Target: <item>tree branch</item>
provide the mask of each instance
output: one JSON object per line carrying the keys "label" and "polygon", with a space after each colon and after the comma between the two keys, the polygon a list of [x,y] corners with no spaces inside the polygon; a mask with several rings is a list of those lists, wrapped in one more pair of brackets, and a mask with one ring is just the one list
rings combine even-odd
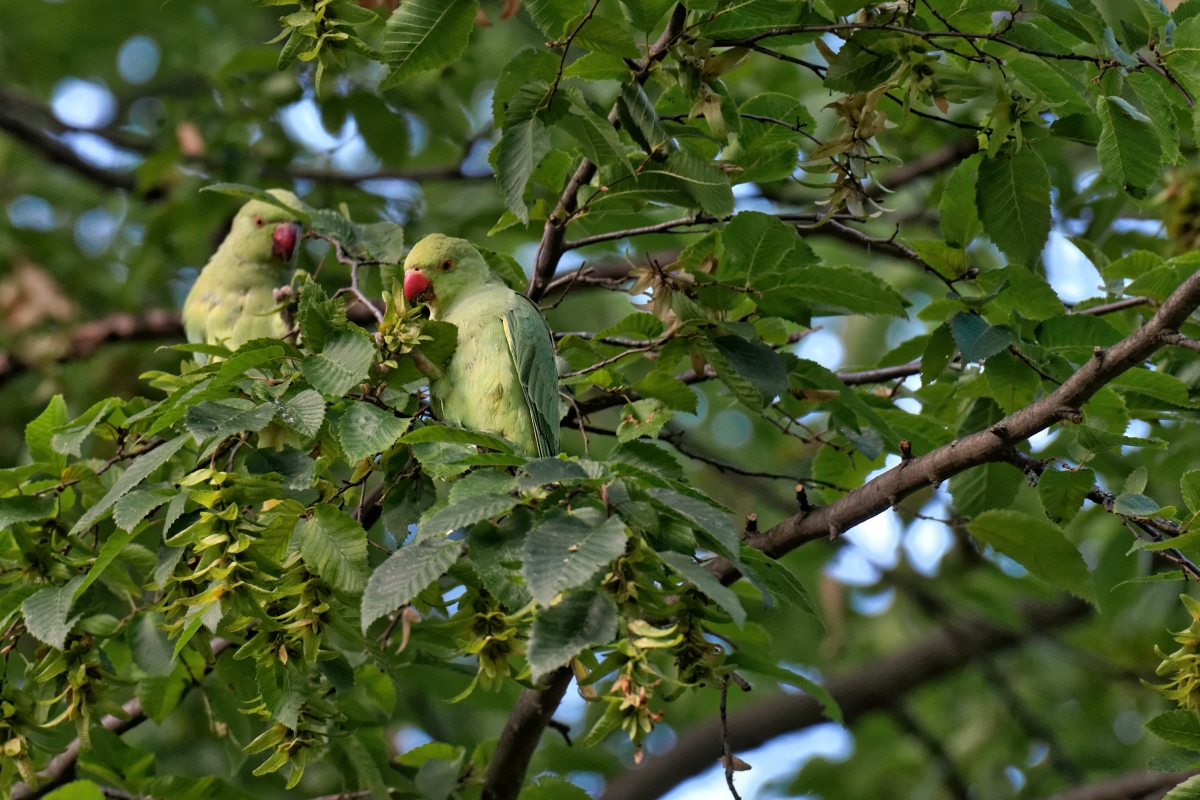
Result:
{"label": "tree branch", "polygon": [[[1075,413],[1099,389],[1145,359],[1164,344],[1164,337],[1177,332],[1179,327],[1200,304],[1200,272],[1191,276],[1168,298],[1144,326],[1108,350],[1101,350],[1055,391],[985,430],[962,438],[922,456],[909,459],[829,505],[790,517],[767,531],[747,537],[747,543],[776,558],[805,543],[827,536],[834,537],[886,510],[919,489],[939,483],[974,466],[1007,459],[1007,453],[1018,443]],[[709,564],[713,573],[728,583],[739,577],[735,567],[720,558]]]}
{"label": "tree branch", "polygon": [[[0,129],[5,131],[51,162],[58,164],[107,189],[133,191],[138,187],[133,172],[122,172],[96,167],[79,156],[72,147],[56,137],[65,133],[85,133],[101,137],[117,147],[149,156],[156,154],[156,148],[150,141],[133,137],[118,129],[80,130],[61,124],[47,107],[16,92],[0,87]],[[382,179],[398,179],[415,181],[490,180],[491,174],[472,175],[465,173],[460,164],[424,167],[407,170],[386,169],[366,174],[353,174],[312,167],[293,166],[277,171],[281,176],[313,180],[321,183],[354,185],[364,181]],[[221,165],[212,158],[191,159],[207,167],[217,168]]]}
{"label": "tree branch", "polygon": [[[63,752],[55,756],[39,774],[40,780],[36,790],[22,782],[15,785],[10,795],[10,800],[31,800],[42,797],[57,788],[75,779],[78,758],[82,742],[77,738],[71,741]],[[126,720],[107,714],[101,721],[101,726],[115,734],[120,735],[142,723],[147,718],[139,699],[134,698],[124,704],[123,709],[130,719]],[[233,644],[225,639],[218,637],[211,641],[210,646],[215,658]]]}
{"label": "tree branch", "polygon": [[136,179],[132,173],[115,171],[96,167],[79,156],[70,146],[56,138],[40,126],[24,119],[15,111],[19,103],[12,101],[8,91],[0,95],[0,129],[5,131],[53,163],[63,166],[108,189],[130,191],[136,189]]}
{"label": "tree branch", "polygon": [[[1028,636],[1071,624],[1089,614],[1089,607],[1081,601],[1072,600],[1052,605],[1032,605],[1023,611],[1025,630],[1013,630],[981,617],[943,626],[912,646],[847,674],[829,679],[824,686],[839,704],[848,725],[872,711],[892,708],[900,697],[977,660],[1021,644]],[[717,763],[722,748],[719,722],[712,721],[682,736],[669,753],[649,757],[642,765],[617,776],[610,781],[601,800],[650,800],[661,796],[677,784]],[[728,716],[730,747],[735,751],[751,750],[780,735],[826,722],[821,706],[810,695],[776,695]]]}
{"label": "tree branch", "polygon": [[563,667],[545,677],[548,686],[544,690],[524,689],[507,722],[491,758],[485,776],[481,800],[514,800],[520,792],[530,760],[550,719],[561,701],[571,681],[573,671],[568,667]]}
{"label": "tree branch", "polygon": [[[527,296],[536,302],[543,297],[549,284],[553,279],[563,252],[566,228],[572,214],[577,207],[579,190],[595,175],[596,167],[585,157],[569,180],[552,214],[547,218],[535,261],[534,270],[526,291]],[[675,8],[665,29],[660,37],[650,48],[634,77],[640,85],[649,77],[651,66],[666,56],[674,42],[683,32],[688,9],[680,2]],[[608,114],[608,121],[616,127],[619,123],[617,105]]]}
{"label": "tree branch", "polygon": [[1158,800],[1165,792],[1191,777],[1200,773],[1198,769],[1184,772],[1147,772],[1122,775],[1103,781],[1079,787],[1054,795],[1046,800]]}

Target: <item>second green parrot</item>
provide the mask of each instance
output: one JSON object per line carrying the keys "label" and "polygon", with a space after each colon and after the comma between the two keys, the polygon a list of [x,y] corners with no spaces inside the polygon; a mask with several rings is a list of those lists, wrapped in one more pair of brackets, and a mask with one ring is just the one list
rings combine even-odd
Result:
{"label": "second green parrot", "polygon": [[443,373],[431,381],[431,399],[434,411],[447,422],[504,436],[532,456],[553,456],[559,454],[559,395],[557,369],[551,331],[538,306],[503,283],[469,241],[433,234],[419,241],[406,258],[403,291],[409,302],[425,301],[433,319],[453,323],[458,329],[458,346]]}
{"label": "second green parrot", "polygon": [[[220,344],[232,350],[255,338],[282,338],[289,328],[279,311],[275,290],[283,281],[284,270],[291,258],[299,238],[299,225],[287,210],[262,201],[251,200],[239,210],[225,239],[200,274],[185,300],[182,316],[188,342]],[[298,198],[287,190],[273,189],[268,192],[286,205],[301,207]],[[197,360],[205,364],[208,357],[197,352]]]}

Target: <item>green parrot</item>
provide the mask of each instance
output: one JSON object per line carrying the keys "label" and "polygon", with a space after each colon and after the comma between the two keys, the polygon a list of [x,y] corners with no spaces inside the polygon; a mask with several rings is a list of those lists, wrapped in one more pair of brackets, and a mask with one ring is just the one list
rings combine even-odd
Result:
{"label": "green parrot", "polygon": [[444,421],[475,430],[496,433],[514,442],[529,455],[547,457],[559,454],[559,394],[556,361],[551,331],[539,308],[531,300],[505,286],[470,242],[434,233],[418,242],[405,259],[404,293],[409,302],[425,301],[433,319],[453,323],[458,329],[457,349],[442,374],[431,379],[432,410]]}
{"label": "green parrot", "polygon": [[[290,260],[299,238],[299,226],[285,209],[253,199],[242,207],[234,219],[229,233],[202,271],[185,300],[182,317],[188,342],[220,344],[232,350],[255,338],[282,338],[289,330],[282,314],[274,311],[279,304],[274,291],[282,281],[284,269]],[[287,190],[273,189],[268,192],[287,205],[301,206],[298,198]],[[196,360],[203,364],[207,362],[207,355],[196,353]]]}

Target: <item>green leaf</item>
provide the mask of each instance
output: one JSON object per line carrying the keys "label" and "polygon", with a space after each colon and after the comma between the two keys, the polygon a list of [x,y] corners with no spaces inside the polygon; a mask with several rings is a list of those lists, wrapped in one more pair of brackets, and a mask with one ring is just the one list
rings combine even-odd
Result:
{"label": "green leaf", "polygon": [[241,198],[257,200],[287,211],[297,220],[307,224],[311,223],[311,210],[302,202],[299,207],[290,205],[272,194],[256,187],[244,184],[220,182],[201,187],[200,191],[208,191]]}
{"label": "green leaf", "polygon": [[1047,516],[1056,524],[1063,525],[1068,523],[1076,516],[1088,494],[1095,485],[1095,475],[1093,470],[1085,468],[1074,471],[1068,470],[1045,470],[1038,481],[1038,493]]}
{"label": "green leaf", "polygon": [[[590,52],[571,63],[564,71],[564,76],[578,78],[589,81],[610,80],[621,82],[628,80],[630,72],[629,67],[620,57],[594,52]],[[548,54],[556,63],[558,59],[552,54]],[[553,80],[553,68],[549,79]]]}
{"label": "green leaf", "polygon": [[569,26],[583,16],[588,7],[586,0],[525,0],[523,5],[540,30],[552,41],[560,41],[569,31]]}
{"label": "green leaf", "polygon": [[669,156],[665,165],[665,171],[679,180],[698,206],[706,213],[720,219],[724,218],[732,214],[734,209],[734,199],[729,177],[713,162],[702,158],[684,149],[679,149]]}
{"label": "green leaf", "polygon": [[741,670],[758,673],[798,688],[810,695],[821,704],[827,718],[840,724],[844,724],[844,716],[837,702],[825,688],[792,670],[781,667],[759,656],[747,649],[741,649],[730,654],[727,660]]}
{"label": "green leaf", "polygon": [[[518,292],[523,292],[528,282],[528,277],[519,263],[512,256],[482,248],[477,248],[489,266],[504,282],[511,289]],[[429,356],[423,347],[422,352]]]}
{"label": "green leaf", "polygon": [[[1195,775],[1188,778],[1169,791],[1161,800],[1200,800],[1200,775]],[[1188,713],[1186,712],[1176,712],[1179,713]]]}
{"label": "green leaf", "polygon": [[848,94],[867,92],[888,81],[900,62],[894,53],[880,48],[881,43],[896,39],[896,34],[882,31],[863,30],[855,33],[845,41],[829,64],[824,83],[830,89]]}
{"label": "green leaf", "polygon": [[697,395],[687,384],[670,374],[661,370],[656,370],[649,373],[641,380],[635,383],[630,387],[644,397],[658,400],[672,410],[694,413],[697,407]]}
{"label": "green leaf", "polygon": [[185,422],[189,432],[198,445],[210,439],[220,439],[230,435],[244,431],[260,431],[274,418],[275,410],[271,403],[254,406],[252,402],[240,399],[219,401],[203,401],[186,409]]}
{"label": "green leaf", "polygon": [[1118,514],[1136,517],[1151,517],[1160,513],[1161,509],[1160,505],[1150,497],[1139,493],[1121,493],[1114,499],[1113,511]]}
{"label": "green leaf", "polygon": [[79,535],[86,531],[123,497],[147,477],[172,458],[185,444],[191,440],[190,436],[183,435],[175,438],[136,458],[102,498],[85,513],[71,529],[70,535]]}
{"label": "green leaf", "polygon": [[1084,424],[1073,427],[1078,442],[1085,450],[1096,451],[1104,450],[1112,447],[1125,446],[1147,447],[1153,449],[1165,449],[1168,443],[1158,438],[1145,438],[1133,437],[1115,434],[1103,429]]}
{"label": "green leaf", "polygon": [[514,453],[513,445],[502,438],[481,432],[469,430],[448,425],[425,425],[424,427],[413,430],[400,437],[400,442],[409,444],[443,442],[447,443],[470,444],[505,453]]}
{"label": "green leaf", "polygon": [[372,338],[362,331],[346,330],[333,333],[326,342],[320,353],[305,358],[300,367],[302,374],[317,391],[326,396],[342,396],[353,387],[366,379],[377,351]]}
{"label": "green leaf", "polygon": [[921,359],[921,379],[924,384],[932,383],[944,373],[956,350],[956,343],[950,327],[948,323],[943,323],[934,330],[926,347]]}
{"label": "green leaf", "polygon": [[461,543],[442,538],[430,537],[415,541],[396,551],[372,573],[363,594],[361,623],[364,634],[375,620],[392,613],[411,600],[422,590],[436,580],[457,561],[461,548]]}
{"label": "green leaf", "polygon": [[1190,405],[1188,385],[1172,375],[1165,372],[1136,367],[1130,369],[1113,379],[1111,385],[1116,389],[1133,392],[1173,405],[1184,406]]}
{"label": "green leaf", "polygon": [[1181,492],[1186,505],[1192,513],[1200,512],[1200,470],[1189,470],[1182,475],[1181,482]]}
{"label": "green leaf", "polygon": [[739,550],[740,538],[737,531],[727,513],[706,503],[672,490],[661,488],[649,488],[646,493],[667,508],[692,523],[695,527],[709,535],[724,552],[719,552],[722,556],[736,560]]}
{"label": "green leaf", "polygon": [[952,246],[939,240],[915,240],[909,242],[910,247],[916,252],[921,259],[943,276],[956,279],[960,278],[970,269],[970,262],[967,252],[959,246]]}
{"label": "green leaf", "polygon": [[620,4],[628,20],[637,30],[648,33],[653,31],[666,12],[675,5],[675,0],[621,0]]}
{"label": "green leaf", "polygon": [[454,61],[467,46],[478,8],[477,0],[405,0],[389,19],[383,36],[382,51],[385,61],[393,68],[380,84],[380,90],[397,87],[416,73],[440,67]]}
{"label": "green leaf", "polygon": [[727,335],[712,338],[713,344],[732,369],[757,389],[767,403],[786,393],[788,386],[788,377],[787,368],[782,358],[769,346],[757,339],[751,340],[735,335]]}
{"label": "green leaf", "polygon": [[308,278],[300,293],[297,315],[297,323],[303,343],[310,350],[318,352],[324,348],[328,339],[339,331],[345,330],[347,326],[344,300],[340,298],[329,298],[322,287]]}
{"label": "green leaf", "polygon": [[754,300],[764,314],[808,325],[808,306],[820,305],[839,313],[881,314],[903,316],[906,302],[896,291],[874,275],[858,269],[818,267],[819,259],[790,227],[774,217],[760,212],[746,211],[735,215],[721,235],[726,254],[716,273],[720,280],[741,285],[754,292]]}
{"label": "green leaf", "polygon": [[1053,317],[1042,322],[1036,330],[1037,340],[1040,345],[1076,364],[1085,363],[1093,357],[1094,347],[1111,347],[1123,338],[1122,334],[1108,322],[1091,315],[1075,314]]}
{"label": "green leaf", "polygon": [[542,774],[535,779],[537,783],[531,783],[521,792],[519,800],[589,800],[590,795],[580,787],[563,778],[552,775]]}
{"label": "green leaf", "polygon": [[535,168],[550,149],[550,139],[544,125],[536,114],[545,101],[550,87],[543,81],[534,81],[523,86],[516,92],[507,108],[500,140],[496,147],[495,156],[496,177],[507,206],[522,223],[529,223],[529,212],[524,200],[525,188]]}
{"label": "green leaf", "polygon": [[1192,751],[1200,751],[1200,717],[1191,712],[1183,710],[1173,710],[1157,715],[1144,723],[1144,728],[1167,742]]}
{"label": "green leaf", "polygon": [[98,424],[103,421],[110,412],[121,405],[121,401],[117,398],[110,398],[96,403],[83,414],[69,425],[56,429],[51,440],[51,446],[57,452],[64,455],[73,455],[80,458],[82,444],[93,431]]}
{"label": "green leaf", "polygon": [[423,518],[420,524],[420,535],[428,536],[448,533],[456,529],[466,527],[486,519],[506,514],[520,502],[520,498],[507,494],[487,494],[468,498],[456,503],[451,504]]}
{"label": "green leaf", "polygon": [[762,591],[764,586],[770,594],[764,601],[768,608],[772,601],[779,601],[794,611],[820,619],[817,609],[803,584],[786,565],[747,545],[741,547],[741,559],[748,578]]}
{"label": "green leaf", "polygon": [[62,395],[55,395],[41,414],[29,423],[25,429],[25,440],[33,463],[44,463],[54,473],[62,472],[66,463],[65,457],[53,449],[53,431],[67,424],[67,410]]}
{"label": "green leaf", "polygon": [[1158,133],[1163,163],[1175,164],[1180,158],[1179,142],[1181,133],[1172,103],[1166,93],[1176,91],[1158,73],[1136,71],[1128,73],[1126,80],[1133,89]]}
{"label": "green leaf", "polygon": [[524,547],[522,572],[529,591],[543,607],[549,607],[552,600],[561,592],[583,586],[602,569],[624,552],[628,538],[623,520],[617,516],[610,517],[594,528],[575,514],[554,514],[547,517],[527,534]]}
{"label": "green leaf", "polygon": [[14,524],[22,522],[34,522],[47,519],[55,515],[58,505],[56,497],[52,493],[40,496],[29,495],[0,498],[0,530],[8,529]]}
{"label": "green leaf", "polygon": [[978,516],[969,523],[968,530],[973,537],[1016,561],[1036,576],[1089,602],[1095,602],[1095,592],[1091,576],[1081,554],[1062,534],[1058,527],[1047,520],[1012,510],[989,510]]}
{"label": "green leaf", "polygon": [[618,101],[618,110],[627,133],[648,153],[658,150],[668,139],[666,131],[653,106],[642,87],[637,81],[630,81],[623,84]]}
{"label": "green leaf", "polygon": [[602,166],[619,164],[632,173],[632,166],[614,127],[588,104],[581,91],[575,87],[561,87],[559,92],[570,101],[572,112],[561,117],[555,124],[567,132],[579,143],[584,155],[593,163]]}
{"label": "green leaf", "polygon": [[27,598],[21,605],[27,631],[39,640],[59,650],[64,648],[65,640],[79,617],[68,619],[70,608],[75,598],[76,589],[84,582],[84,575],[78,575],[62,587],[42,589]]}
{"label": "green leaf", "polygon": [[1004,508],[1009,506],[1016,495],[1022,480],[1021,473],[1010,466],[998,463],[989,463],[969,469],[952,477],[950,481],[950,490],[956,510],[962,515],[975,516],[989,509]]}
{"label": "green leaf", "polygon": [[1097,102],[1097,111],[1102,124],[1102,133],[1097,150],[1102,169],[1106,177],[1133,197],[1140,199],[1147,196],[1158,175],[1162,157],[1158,133],[1152,121],[1120,97],[1108,96]]}
{"label": "green leaf", "polygon": [[1012,262],[1027,266],[1034,265],[1048,238],[1051,223],[1050,202],[1050,176],[1041,158],[1028,148],[1022,148],[1012,155],[1002,154],[980,163],[976,188],[979,217],[986,233]]}
{"label": "green leaf", "polygon": [[[559,57],[554,53],[528,48],[518,52],[504,67],[497,78],[492,101],[492,111],[495,122],[502,125],[506,118],[508,105],[519,89],[534,81],[541,81],[549,85],[554,81],[560,62]],[[620,68],[627,72],[628,68],[622,63]],[[569,87],[560,87],[560,91],[566,91]]]}
{"label": "green leaf", "polygon": [[969,362],[985,360],[1004,350],[1012,342],[1012,336],[1007,329],[989,325],[985,319],[979,315],[966,312],[960,312],[949,320],[950,330],[964,360]]}
{"label": "green leaf", "polygon": [[89,780],[80,780],[65,785],[43,796],[44,800],[104,800],[104,794],[98,785]]}
{"label": "green leaf", "polygon": [[367,457],[388,450],[407,429],[411,419],[397,417],[392,413],[369,403],[355,401],[350,404],[338,419],[335,430],[346,459],[352,465]]}
{"label": "green leaf", "polygon": [[306,566],[334,589],[350,593],[361,592],[366,585],[369,573],[367,565],[367,534],[357,520],[333,506],[319,503],[313,509],[312,516],[299,524],[295,530],[296,542]]}
{"label": "green leaf", "polygon": [[1001,350],[986,360],[984,374],[996,402],[1006,414],[1014,413],[1032,402],[1040,384],[1040,378],[1031,367],[1006,350]]}
{"label": "green leaf", "polygon": [[170,501],[176,493],[173,489],[166,490],[139,490],[131,492],[116,503],[113,514],[114,521],[118,528],[130,532],[149,514],[158,507]]}
{"label": "green leaf", "polygon": [[105,542],[83,581],[76,587],[72,601],[79,598],[88,587],[98,579],[108,567],[134,538],[133,531],[118,529],[111,534]]}
{"label": "green leaf", "polygon": [[567,663],[586,648],[611,642],[617,635],[618,609],[606,592],[586,590],[567,593],[555,606],[539,612],[533,623],[527,653],[527,659],[535,680]]}
{"label": "green leaf", "polygon": [[615,56],[634,59],[640,55],[631,33],[621,20],[595,14],[587,21],[575,36],[574,43],[589,50]]}
{"label": "green leaf", "polygon": [[290,429],[306,437],[316,436],[324,419],[326,406],[322,395],[313,389],[305,389],[287,401],[274,401],[274,412],[277,419]]}
{"label": "green leaf", "polygon": [[715,576],[689,556],[676,552],[669,551],[658,553],[660,559],[703,594],[727,612],[740,628],[745,624],[746,612],[735,592],[723,585]]}

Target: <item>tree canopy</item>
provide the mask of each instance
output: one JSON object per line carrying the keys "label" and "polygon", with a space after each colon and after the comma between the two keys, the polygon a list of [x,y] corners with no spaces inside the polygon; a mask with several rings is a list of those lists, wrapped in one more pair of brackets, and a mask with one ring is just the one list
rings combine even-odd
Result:
{"label": "tree canopy", "polygon": [[[776,796],[925,798],[1200,798],[1200,531],[1200,432],[1199,205],[1200,0],[1168,8],[1159,0],[682,0],[125,0],[0,0],[0,471],[0,789],[12,798],[393,798],[477,800]],[[471,240],[502,281],[542,306],[557,344],[563,455],[533,459],[499,435],[447,425],[430,410],[427,376],[454,356],[458,330],[406,302],[400,287],[407,248],[434,231]],[[290,188],[303,238],[278,300],[292,332],[239,345],[185,344],[178,307],[242,203]]]}

